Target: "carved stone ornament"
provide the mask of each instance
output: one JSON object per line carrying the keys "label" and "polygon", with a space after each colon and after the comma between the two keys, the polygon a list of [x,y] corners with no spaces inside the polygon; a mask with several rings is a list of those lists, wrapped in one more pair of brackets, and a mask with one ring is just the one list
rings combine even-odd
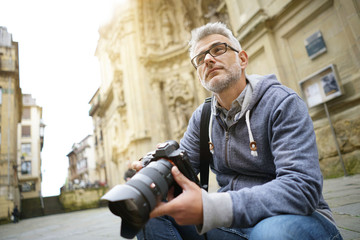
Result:
{"label": "carved stone ornament", "polygon": [[150,1],[146,0],[139,0],[138,3],[139,18],[141,38],[143,40],[142,51],[145,56],[150,55],[163,55],[179,47],[186,45],[190,37],[190,32],[194,27],[199,26],[204,23],[202,19],[201,1],[187,0],[154,0]]}
{"label": "carved stone ornament", "polygon": [[[176,74],[166,82],[165,88],[165,92],[167,101],[167,105],[171,118],[175,120],[171,122],[173,125],[171,129],[173,129],[173,135],[176,139],[180,139],[185,131],[187,127],[188,122],[191,116],[193,108],[194,98],[189,86],[192,79],[183,78],[187,75],[182,75]],[[189,73],[188,76],[192,76]]]}

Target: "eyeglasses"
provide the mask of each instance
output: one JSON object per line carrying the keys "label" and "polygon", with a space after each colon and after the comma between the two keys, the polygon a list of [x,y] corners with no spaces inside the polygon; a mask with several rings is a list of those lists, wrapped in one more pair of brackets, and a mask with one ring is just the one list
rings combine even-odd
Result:
{"label": "eyeglasses", "polygon": [[191,62],[196,69],[201,65],[204,63],[205,58],[208,53],[213,57],[216,57],[221,55],[227,52],[228,47],[229,48],[234,51],[238,53],[239,51],[230,46],[226,43],[217,43],[217,44],[213,46],[209,49],[208,50],[197,55],[193,58],[192,58]]}

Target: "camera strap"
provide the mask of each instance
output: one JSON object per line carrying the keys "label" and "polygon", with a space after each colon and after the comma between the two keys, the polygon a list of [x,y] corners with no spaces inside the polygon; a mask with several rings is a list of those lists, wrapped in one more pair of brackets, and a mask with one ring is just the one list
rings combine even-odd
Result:
{"label": "camera strap", "polygon": [[201,186],[204,190],[208,191],[209,171],[209,164],[211,160],[212,162],[212,155],[209,148],[209,124],[211,112],[211,97],[207,98],[206,97],[202,110],[200,126],[200,180]]}

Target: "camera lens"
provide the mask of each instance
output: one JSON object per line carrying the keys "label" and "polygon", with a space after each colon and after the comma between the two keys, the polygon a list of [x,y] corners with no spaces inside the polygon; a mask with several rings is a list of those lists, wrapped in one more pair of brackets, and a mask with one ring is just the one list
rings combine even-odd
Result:
{"label": "camera lens", "polygon": [[141,170],[124,185],[118,185],[108,192],[103,198],[104,199],[109,200],[109,208],[112,213],[122,218],[121,232],[121,236],[127,238],[133,238],[137,233],[146,223],[148,221],[150,212],[154,209],[158,202],[166,198],[169,187],[173,184],[174,180],[171,173],[172,164],[167,159],[159,159],[159,160],[152,162],[147,166]]}
{"label": "camera lens", "polygon": [[143,220],[144,216],[141,216],[141,212],[133,199],[129,199],[125,200],[116,202],[109,202],[109,207],[111,211],[112,212],[116,215],[122,218],[122,226],[121,235],[126,238],[133,238],[134,233],[135,231],[135,234],[142,228],[143,224]]}

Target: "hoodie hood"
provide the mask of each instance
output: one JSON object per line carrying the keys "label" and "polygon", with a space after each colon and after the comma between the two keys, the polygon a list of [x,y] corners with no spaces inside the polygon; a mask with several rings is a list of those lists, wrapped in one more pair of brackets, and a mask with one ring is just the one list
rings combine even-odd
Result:
{"label": "hoodie hood", "polygon": [[259,75],[246,75],[246,78],[250,86],[251,91],[247,92],[244,100],[242,113],[248,110],[251,110],[255,104],[259,101],[267,90],[274,85],[280,85],[280,82],[279,82],[274,74],[270,74],[272,75],[267,75],[263,76]]}

